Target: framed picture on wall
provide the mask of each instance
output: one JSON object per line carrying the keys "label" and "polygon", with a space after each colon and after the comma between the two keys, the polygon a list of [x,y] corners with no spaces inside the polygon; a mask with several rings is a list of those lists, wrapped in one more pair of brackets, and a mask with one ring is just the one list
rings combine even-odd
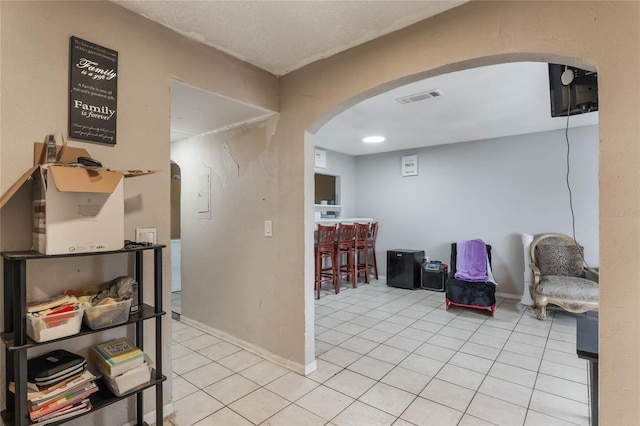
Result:
{"label": "framed picture on wall", "polygon": [[418,176],[418,155],[407,155],[402,157],[402,177],[411,176]]}
{"label": "framed picture on wall", "polygon": [[118,52],[73,36],[70,39],[69,94],[69,118],[68,135],[70,139],[103,143],[111,145],[116,145],[117,98],[118,64]]}
{"label": "framed picture on wall", "polygon": [[318,168],[326,168],[327,166],[326,151],[324,150],[319,149],[315,149],[315,167]]}

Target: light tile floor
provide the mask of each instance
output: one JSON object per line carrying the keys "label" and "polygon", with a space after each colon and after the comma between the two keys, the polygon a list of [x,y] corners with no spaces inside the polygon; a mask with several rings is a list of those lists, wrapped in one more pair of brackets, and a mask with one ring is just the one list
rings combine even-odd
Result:
{"label": "light tile floor", "polygon": [[588,371],[586,362],[576,357],[575,349],[576,316],[560,310],[550,310],[546,321],[537,321],[534,310],[501,298],[494,318],[486,311],[453,307],[447,312],[444,308],[444,293],[390,288],[381,280],[352,290],[347,284],[337,296],[327,285],[316,305],[316,352],[318,369],[306,378],[243,349],[173,319],[173,397],[175,412],[165,423],[169,425],[431,425],[589,425]]}

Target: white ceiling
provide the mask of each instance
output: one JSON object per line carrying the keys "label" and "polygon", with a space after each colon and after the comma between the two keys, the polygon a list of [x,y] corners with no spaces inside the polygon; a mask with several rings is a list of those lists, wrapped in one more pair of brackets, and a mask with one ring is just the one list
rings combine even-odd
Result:
{"label": "white ceiling", "polygon": [[[315,134],[316,146],[353,155],[362,155],[450,143],[484,139],[563,128],[567,119],[550,117],[547,64],[538,63],[511,63],[456,72],[413,83],[366,100],[335,117]],[[269,0],[265,1],[159,1],[113,0],[117,4],[162,24],[186,36],[219,49],[277,75],[282,75],[317,60],[334,54],[462,4],[467,1],[344,1],[340,0],[292,1]],[[174,80],[171,85],[172,102],[171,115],[172,141],[229,127],[267,115],[272,112],[198,89]],[[445,96],[405,105],[396,102],[396,98],[433,89],[439,89]],[[598,124],[598,113],[570,117],[570,127]],[[382,144],[363,144],[361,138],[371,134],[382,134],[388,139]]]}
{"label": "white ceiling", "polygon": [[173,79],[170,84],[171,96],[171,142],[222,129],[227,128],[273,114],[273,112],[214,94]]}
{"label": "white ceiling", "polygon": [[[494,65],[446,74],[406,85],[363,101],[337,116],[324,125],[315,135],[315,146],[352,155],[359,155],[459,142],[478,140],[566,128],[567,120],[561,117],[551,118],[548,69],[548,63],[522,62]],[[402,97],[434,89],[445,95],[404,105],[395,100]],[[571,116],[569,126],[576,127],[598,124],[598,112]],[[370,135],[383,135],[387,141],[377,144],[362,143],[362,138]]]}
{"label": "white ceiling", "polygon": [[468,1],[450,0],[445,1],[425,0],[402,1],[398,0],[371,1],[367,0],[352,1],[334,0],[281,1],[277,0],[187,1],[112,0],[112,2],[159,23],[187,37],[201,42],[268,71],[276,75],[283,75],[312,62],[327,57],[448,10]]}

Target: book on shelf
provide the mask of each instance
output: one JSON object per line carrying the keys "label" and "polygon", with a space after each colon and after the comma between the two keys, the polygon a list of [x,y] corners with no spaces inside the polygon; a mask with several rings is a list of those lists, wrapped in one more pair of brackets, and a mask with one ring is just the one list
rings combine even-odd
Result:
{"label": "book on shelf", "polygon": [[[54,385],[48,386],[49,387],[43,386],[40,387],[35,383],[27,381],[27,398],[30,399],[33,397],[37,397],[48,393],[65,385],[69,381],[73,380],[80,376],[83,373],[80,373]],[[9,382],[9,390],[13,393],[15,393],[15,382]]]}
{"label": "book on shelf", "polygon": [[69,303],[71,300],[68,295],[61,295],[49,299],[36,301],[27,302],[27,306],[26,307],[27,313],[31,313],[43,311],[49,309],[55,308],[62,305]]}
{"label": "book on shelf", "polygon": [[80,306],[76,304],[66,304],[61,306],[43,311],[33,313],[30,315],[38,316],[42,318],[45,323],[47,328],[52,328],[61,325],[65,324],[66,321],[75,317],[79,309],[80,311]]}
{"label": "book on shelf", "polygon": [[85,413],[91,410],[92,406],[88,398],[77,403],[57,411],[41,417],[35,420],[33,424],[43,426],[51,423],[58,422],[62,420],[67,420]]}
{"label": "book on shelf", "polygon": [[90,351],[90,359],[103,374],[110,376],[117,376],[133,368],[140,366],[144,361],[144,354],[142,350],[137,347],[126,338],[118,339],[93,346]]}
{"label": "book on shelf", "polygon": [[48,394],[38,397],[28,398],[30,411],[34,411],[37,410],[65,396],[76,392],[89,386],[97,377],[88,371],[85,371],[81,376],[62,387],[55,390]]}
{"label": "book on shelf", "polygon": [[39,409],[34,411],[30,411],[29,415],[32,421],[33,421],[45,415],[62,409],[66,407],[88,398],[91,394],[95,393],[98,389],[97,385],[93,382],[90,384],[73,393],[63,396],[58,399],[53,401]]}
{"label": "book on shelf", "polygon": [[[59,397],[74,390],[79,387],[84,385],[88,385],[91,381],[95,381],[98,377],[88,370],[85,370],[80,374],[66,380],[50,387],[40,389],[33,383],[28,382],[27,385],[28,390],[27,394],[27,398],[30,403],[34,405],[41,405],[46,402]],[[15,383],[10,381],[9,390],[13,393],[15,393]]]}

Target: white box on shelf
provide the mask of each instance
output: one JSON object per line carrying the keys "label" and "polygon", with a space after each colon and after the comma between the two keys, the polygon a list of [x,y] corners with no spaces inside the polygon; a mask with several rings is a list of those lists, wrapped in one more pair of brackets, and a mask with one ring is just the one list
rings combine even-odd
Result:
{"label": "white box on shelf", "polygon": [[13,197],[23,185],[33,181],[31,209],[32,213],[32,250],[48,255],[118,250],[124,247],[124,201],[123,178],[154,173],[148,170],[139,170],[115,171],[100,167],[79,167],[76,160],[81,157],[91,158],[85,149],[66,146],[58,147],[57,162],[47,164],[46,147],[43,143],[34,143],[34,166],[27,170],[0,198],[0,208]]}
{"label": "white box on shelf", "polygon": [[119,397],[145,386],[149,384],[151,376],[151,367],[148,357],[145,356],[145,361],[143,364],[116,376],[103,375],[103,378],[108,387],[115,395]]}
{"label": "white box on shelf", "polygon": [[58,254],[118,250],[124,246],[124,199],[123,176],[120,172],[104,171],[94,172],[86,168],[62,166],[42,166],[34,171],[33,212],[33,249],[44,254]]}

